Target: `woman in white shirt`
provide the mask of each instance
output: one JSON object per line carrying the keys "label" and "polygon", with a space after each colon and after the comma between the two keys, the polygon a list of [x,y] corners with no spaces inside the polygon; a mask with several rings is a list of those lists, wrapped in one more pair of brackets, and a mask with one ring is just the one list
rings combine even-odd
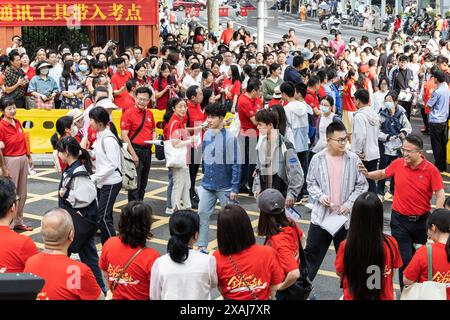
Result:
{"label": "woman in white shirt", "polygon": [[93,146],[95,159],[95,172],[91,177],[97,188],[98,212],[97,216],[98,220],[98,225],[101,232],[101,241],[103,245],[110,237],[117,235],[116,234],[113,221],[113,207],[119,192],[122,186],[122,177],[120,172],[121,164],[121,153],[120,149],[122,143],[117,136],[112,133],[108,126],[110,119],[109,113],[102,107],[96,107],[89,112],[90,124],[91,128],[97,133],[97,137]]}
{"label": "woman in white shirt", "polygon": [[379,86],[380,90],[375,92],[372,97],[372,109],[378,114],[384,105],[384,99],[386,95],[388,92],[388,83],[387,79],[384,78],[380,80]]}
{"label": "woman in white shirt", "polygon": [[188,210],[177,211],[170,217],[169,224],[169,229],[171,237],[168,243],[168,253],[155,261],[151,270],[150,296],[152,300],[211,300],[210,290],[217,287],[218,282],[216,270],[216,260],[214,256],[206,254],[193,250],[194,245],[198,239],[200,222],[198,214]]}

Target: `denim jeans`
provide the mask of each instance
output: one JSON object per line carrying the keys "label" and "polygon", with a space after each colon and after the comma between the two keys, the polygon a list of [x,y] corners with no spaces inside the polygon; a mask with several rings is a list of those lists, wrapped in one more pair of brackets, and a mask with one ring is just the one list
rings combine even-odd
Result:
{"label": "denim jeans", "polygon": [[208,190],[200,186],[198,189],[200,202],[199,203],[198,212],[200,219],[200,226],[199,237],[197,243],[199,247],[208,247],[209,219],[213,212],[218,198],[222,208],[227,204],[232,202],[229,198],[230,191],[221,190],[221,191]]}
{"label": "denim jeans", "polygon": [[167,190],[167,208],[172,209],[172,201],[171,203],[173,184],[173,170],[172,168],[168,168],[168,178],[169,182]]}

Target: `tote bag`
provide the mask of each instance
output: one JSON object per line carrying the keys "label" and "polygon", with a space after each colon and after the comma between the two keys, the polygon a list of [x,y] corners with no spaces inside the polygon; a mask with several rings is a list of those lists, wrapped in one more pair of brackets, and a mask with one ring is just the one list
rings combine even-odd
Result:
{"label": "tote bag", "polygon": [[[173,146],[173,142],[171,138],[170,140],[168,140],[164,141],[164,153],[166,161],[166,167],[177,168],[183,168],[187,167],[186,163],[187,155],[187,146],[177,148]],[[171,137],[171,135],[173,126],[174,123],[172,123],[169,133]]]}
{"label": "tote bag", "polygon": [[432,248],[430,244],[427,244],[428,270],[428,281],[420,283],[415,283],[409,286],[405,286],[401,295],[400,300],[447,300],[446,289],[446,284],[442,283],[434,282],[432,274]]}

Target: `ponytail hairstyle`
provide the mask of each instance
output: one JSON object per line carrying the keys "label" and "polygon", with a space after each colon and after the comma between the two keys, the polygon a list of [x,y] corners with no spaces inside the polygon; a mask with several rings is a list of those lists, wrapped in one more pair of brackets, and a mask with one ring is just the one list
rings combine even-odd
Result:
{"label": "ponytail hairstyle", "polygon": [[176,212],[170,217],[169,224],[169,229],[171,237],[169,240],[167,249],[169,253],[170,257],[173,261],[178,263],[182,263],[188,259],[189,253],[189,243],[192,238],[199,232],[200,223],[198,214],[190,210],[181,210]]}
{"label": "ponytail hairstyle", "polygon": [[165,114],[163,118],[163,127],[168,124],[174,112],[174,107],[184,99],[173,97],[175,98],[170,98],[168,101]]}
{"label": "ponytail hairstyle", "polygon": [[434,225],[440,232],[449,234],[446,244],[447,261],[450,263],[450,210],[442,208],[438,209],[437,209],[431,214],[430,214],[427,220],[427,230],[431,229],[432,225]]}
{"label": "ponytail hairstyle", "polygon": [[69,116],[64,116],[59,118],[56,122],[56,131],[52,137],[50,139],[53,149],[56,149],[56,145],[59,139],[63,138],[65,135],[65,130],[68,129],[70,130],[73,124],[73,117]]}
{"label": "ponytail hairstyle", "polygon": [[76,158],[81,161],[81,163],[85,166],[86,170],[89,174],[93,174],[93,166],[90,155],[87,150],[83,149],[75,138],[71,136],[67,136],[60,139],[56,142],[55,147],[56,150],[61,153],[66,152],[72,157]]}
{"label": "ponytail hairstyle", "polygon": [[109,125],[110,130],[116,138],[120,147],[124,146],[123,145],[122,140],[119,138],[117,130],[113,122],[111,121],[109,113],[107,112],[105,108],[99,106],[90,110],[89,114],[89,118],[94,120],[94,122],[103,124],[107,129]]}
{"label": "ponytail hairstyle", "polygon": [[346,76],[345,77],[345,83],[349,80],[353,78],[356,74],[356,72],[353,68],[349,68],[349,69]]}

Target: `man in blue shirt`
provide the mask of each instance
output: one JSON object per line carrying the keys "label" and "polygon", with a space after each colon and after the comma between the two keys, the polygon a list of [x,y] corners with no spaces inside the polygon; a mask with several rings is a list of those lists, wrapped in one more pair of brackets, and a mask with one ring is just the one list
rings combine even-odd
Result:
{"label": "man in blue shirt", "polygon": [[450,96],[448,84],[446,82],[446,77],[444,71],[437,70],[433,75],[437,86],[427,104],[431,111],[429,115],[430,131],[430,138],[436,166],[441,172],[446,171],[447,164],[446,155],[446,148],[448,140],[448,129],[449,107],[449,96]]}
{"label": "man in blue shirt", "polygon": [[223,120],[227,112],[226,108],[223,104],[214,103],[207,106],[205,110],[207,116],[208,128],[204,136],[203,143],[204,174],[201,185],[198,190],[199,200],[198,212],[200,217],[200,230],[197,244],[201,252],[207,253],[209,225],[209,218],[214,210],[218,198],[222,207],[228,204],[238,204],[237,199],[239,191],[241,172],[241,166],[238,159],[240,159],[239,154],[238,141],[224,126]]}

